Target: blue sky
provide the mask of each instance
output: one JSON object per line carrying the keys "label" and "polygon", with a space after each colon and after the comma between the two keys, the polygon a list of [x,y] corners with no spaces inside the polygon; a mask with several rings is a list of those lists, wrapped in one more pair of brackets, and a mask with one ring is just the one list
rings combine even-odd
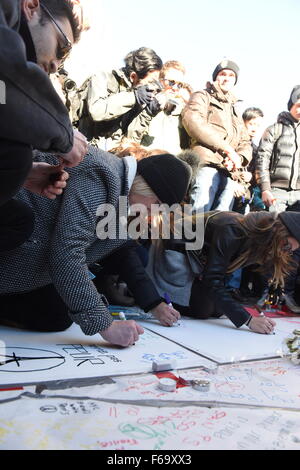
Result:
{"label": "blue sky", "polygon": [[93,50],[93,60],[87,64],[87,53],[83,61],[76,61],[81,73],[80,79],[91,71],[123,66],[123,57],[131,50],[144,46],[153,48],[164,61],[173,59],[181,61],[186,68],[188,80],[195,90],[204,88],[207,80],[210,80],[213,69],[225,57],[233,60],[240,66],[240,77],[234,93],[242,100],[241,110],[248,106],[260,106],[265,114],[265,127],[276,120],[277,114],[285,109],[291,90],[295,84],[300,84],[299,36],[300,0],[176,0],[127,1],[121,0],[89,0],[93,6],[92,29],[84,40],[91,43]]}

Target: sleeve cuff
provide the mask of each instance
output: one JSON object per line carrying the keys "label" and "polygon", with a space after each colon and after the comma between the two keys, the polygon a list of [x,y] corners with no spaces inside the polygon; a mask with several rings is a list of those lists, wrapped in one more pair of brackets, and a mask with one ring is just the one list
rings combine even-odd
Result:
{"label": "sleeve cuff", "polygon": [[106,299],[102,295],[102,301],[106,301],[100,308],[96,310],[92,310],[81,312],[69,312],[69,315],[73,322],[79,325],[82,331],[85,335],[92,336],[110,327],[113,322],[113,318],[110,313],[107,307],[107,303]]}
{"label": "sleeve cuff", "polygon": [[157,300],[153,302],[149,305],[146,307],[142,309],[147,313],[153,309],[161,303],[164,302],[166,303],[165,299],[161,298],[157,299]]}

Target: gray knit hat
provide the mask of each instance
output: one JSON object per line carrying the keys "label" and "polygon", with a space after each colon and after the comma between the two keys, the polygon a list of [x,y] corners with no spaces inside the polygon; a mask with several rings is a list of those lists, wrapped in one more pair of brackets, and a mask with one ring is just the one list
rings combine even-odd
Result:
{"label": "gray knit hat", "polygon": [[214,82],[216,80],[218,73],[225,69],[227,69],[232,70],[235,74],[236,75],[236,79],[235,83],[237,83],[239,73],[239,69],[238,65],[234,62],[226,59],[225,58],[222,62],[217,65],[214,71],[212,77]]}
{"label": "gray knit hat", "polygon": [[290,111],[292,107],[300,98],[300,85],[296,85],[293,89],[291,93],[291,95],[288,104],[288,110]]}

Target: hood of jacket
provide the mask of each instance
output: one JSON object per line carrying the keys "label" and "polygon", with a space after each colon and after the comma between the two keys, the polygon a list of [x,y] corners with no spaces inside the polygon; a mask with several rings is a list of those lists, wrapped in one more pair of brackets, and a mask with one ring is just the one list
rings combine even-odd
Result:
{"label": "hood of jacket", "polygon": [[131,82],[129,78],[126,74],[125,72],[125,68],[121,68],[121,69],[112,70],[112,74],[114,75],[118,82],[123,84],[126,88],[133,88],[132,82]]}
{"label": "hood of jacket", "polygon": [[300,121],[295,120],[291,114],[287,111],[282,111],[278,116],[277,121],[278,123],[282,123],[284,125],[293,125],[298,123]]}

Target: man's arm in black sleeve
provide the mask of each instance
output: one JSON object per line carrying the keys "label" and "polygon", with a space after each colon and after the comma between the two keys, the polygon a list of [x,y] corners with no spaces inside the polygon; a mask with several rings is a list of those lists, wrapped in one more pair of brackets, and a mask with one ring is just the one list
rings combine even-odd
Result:
{"label": "man's arm in black sleeve", "polygon": [[136,249],[137,245],[135,241],[129,241],[121,248],[106,258],[104,263],[117,274],[119,274],[122,279],[127,285],[136,302],[143,310],[147,312],[158,305],[163,301],[156,289],[153,283],[147,274]]}

